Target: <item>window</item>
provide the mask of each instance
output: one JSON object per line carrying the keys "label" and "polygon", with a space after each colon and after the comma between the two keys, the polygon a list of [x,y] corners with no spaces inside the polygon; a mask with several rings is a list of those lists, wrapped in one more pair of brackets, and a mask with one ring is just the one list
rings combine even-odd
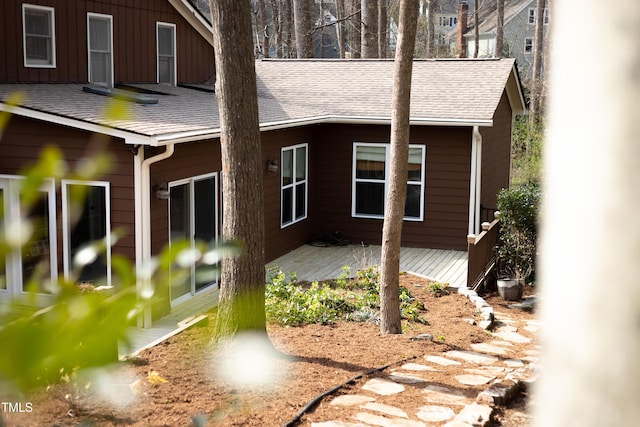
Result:
{"label": "window", "polygon": [[[532,25],[536,23],[537,10],[534,8],[529,8],[528,11],[528,23]],[[543,17],[543,24],[548,26],[549,22],[549,10],[548,8],[544,8]]]}
{"label": "window", "polygon": [[299,145],[283,148],[281,152],[281,227],[285,227],[294,223],[301,221],[307,217],[308,148],[308,144],[299,144]]}
{"label": "window", "polygon": [[532,54],[534,49],[534,39],[532,38],[525,38],[524,45],[524,53],[527,54]]}
{"label": "window", "polygon": [[55,28],[54,9],[49,7],[31,5],[27,4],[22,4],[23,24],[23,39],[24,61],[25,67],[55,68],[56,64],[55,57]]}
{"label": "window", "polygon": [[92,13],[88,13],[88,50],[89,62],[88,66],[89,74],[89,82],[95,84],[109,87],[113,87],[113,68],[112,35],[112,16]]}
{"label": "window", "polygon": [[158,22],[156,27],[157,31],[157,79],[158,83],[165,83],[173,85],[176,85],[176,51],[175,26],[174,24],[162,23]]}
{"label": "window", "polygon": [[21,248],[4,254],[0,259],[0,300],[13,298],[25,292],[33,291],[37,294],[36,299],[36,305],[41,305],[39,301],[46,301],[47,296],[51,294],[55,286],[57,275],[56,227],[55,202],[55,188],[53,180],[47,178],[39,190],[39,197],[30,207],[28,211],[24,211],[20,203],[20,194],[23,178],[19,176],[0,175],[0,232],[7,228],[19,228],[27,223],[31,226],[32,232],[30,240]]}
{"label": "window", "polygon": [[[111,268],[110,191],[109,182],[94,182],[67,180],[62,180],[63,245],[64,265],[65,278],[69,278],[73,272],[78,282],[86,282],[95,285],[111,285]],[[96,244],[104,244],[104,254],[96,254],[91,249]]]}
{"label": "window", "polygon": [[[352,215],[356,217],[369,218],[384,218],[385,202],[389,179],[389,170],[388,166],[390,154],[390,144],[354,143],[353,188]],[[423,203],[424,193],[425,161],[425,146],[419,145],[410,145],[409,151],[407,185],[407,197],[405,207],[405,220],[422,221],[424,213]]]}
{"label": "window", "polygon": [[534,8],[529,8],[528,11],[528,23],[531,24],[535,24],[536,20],[536,9]]}

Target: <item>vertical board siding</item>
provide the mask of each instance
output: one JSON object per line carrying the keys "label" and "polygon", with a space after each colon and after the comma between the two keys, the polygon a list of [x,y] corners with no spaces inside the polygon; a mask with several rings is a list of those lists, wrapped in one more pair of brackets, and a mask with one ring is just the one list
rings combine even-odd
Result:
{"label": "vertical board siding", "polygon": [[[13,116],[4,132],[0,149],[0,174],[19,175],[21,170],[35,164],[37,157],[44,147],[52,145],[57,146],[71,169],[75,167],[80,158],[92,155],[91,146],[96,143],[96,137],[90,133],[36,120]],[[133,155],[122,140],[107,138],[100,141],[105,150],[112,158],[111,169],[105,176],[95,179],[110,182],[111,200],[111,231],[120,229],[127,233],[123,238],[118,240],[114,247],[113,252],[124,256],[133,261],[135,257],[134,220],[135,216],[133,198]],[[58,220],[58,252],[62,254],[61,194],[59,186],[56,190],[56,201]],[[63,256],[59,255],[59,262],[61,266]]]}
{"label": "vertical board siding", "polygon": [[[468,218],[471,130],[467,128],[412,127],[410,143],[426,145],[425,212],[423,221],[404,221],[402,243],[407,246],[441,248],[465,250]],[[312,176],[319,188],[315,202],[319,220],[319,229],[330,232],[339,231],[353,243],[363,242],[373,244],[380,244],[383,220],[355,218],[351,217],[352,163],[353,142],[389,142],[390,126],[368,126],[326,125],[315,135],[314,146],[318,162],[322,165]]]}
{"label": "vertical board siding", "polygon": [[[481,203],[485,208],[495,209],[497,204],[497,194],[503,188],[508,188],[510,180],[512,120],[512,114],[506,94],[504,92],[494,116],[494,126],[490,128],[481,128],[481,132],[483,140],[482,161],[481,192]],[[491,221],[493,217],[487,219]]]}
{"label": "vertical board siding", "polygon": [[47,83],[60,82],[69,83],[86,82],[88,78],[87,33],[87,13],[94,12],[113,16],[114,81],[118,83],[156,83],[156,21],[176,24],[177,77],[179,83],[203,83],[214,75],[214,58],[212,46],[165,0],[110,1],[106,2],[95,0],[28,0],[29,4],[53,7],[55,16],[56,68],[42,68],[24,67],[22,20],[22,0],[3,0],[0,4],[0,52],[0,83]]}

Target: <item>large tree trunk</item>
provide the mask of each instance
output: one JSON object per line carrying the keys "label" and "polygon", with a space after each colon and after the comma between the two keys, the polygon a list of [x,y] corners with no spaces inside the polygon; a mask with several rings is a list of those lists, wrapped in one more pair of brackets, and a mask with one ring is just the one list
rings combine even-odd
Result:
{"label": "large tree trunk", "polygon": [[389,185],[386,201],[382,240],[380,297],[381,303],[381,316],[380,329],[382,334],[401,334],[401,323],[399,293],[400,254],[402,226],[404,216],[407,187],[409,143],[410,129],[410,99],[412,70],[418,15],[418,0],[401,0],[398,34],[394,71],[394,80],[392,105],[393,107],[391,129]]}
{"label": "large tree trunk", "polygon": [[548,131],[544,149],[544,178],[545,206],[542,211],[540,288],[542,292],[541,307],[543,366],[535,391],[535,427],[573,426],[588,427],[604,426],[635,427],[640,419],[640,287],[638,283],[638,261],[640,257],[640,196],[640,61],[640,3],[636,0],[619,0],[615,2],[554,0],[551,18],[550,60],[547,67],[549,80]]}
{"label": "large tree trunk", "polygon": [[293,35],[295,26],[293,16],[292,0],[281,0],[282,2],[281,11],[282,9],[282,25],[283,29],[282,42],[282,52],[281,56],[284,58],[288,58],[292,57]]}
{"label": "large tree trunk", "polygon": [[226,240],[237,240],[244,243],[242,256],[224,259],[222,265],[220,300],[214,336],[219,339],[243,331],[257,331],[266,334],[264,285],[265,281],[263,197],[260,134],[259,129],[256,81],[251,24],[251,14],[249,2],[232,0],[212,0],[210,4],[213,24],[216,73],[216,91],[221,123],[222,189],[224,196],[222,238]]}
{"label": "large tree trunk", "polygon": [[536,17],[534,55],[533,69],[532,73],[531,84],[530,116],[532,123],[538,120],[540,115],[541,105],[542,84],[543,78],[542,73],[544,53],[544,12],[546,0],[537,0],[536,9]]}
{"label": "large tree trunk", "polygon": [[311,58],[314,56],[313,41],[311,31],[312,28],[311,15],[314,8],[314,0],[293,0],[293,4],[296,44],[297,54],[297,58]]}
{"label": "large tree trunk", "polygon": [[270,46],[268,32],[268,22],[266,14],[265,0],[257,0],[258,6],[258,11],[259,17],[256,21],[257,26],[256,30],[257,34],[257,40],[260,40],[260,34],[262,37],[260,51],[264,58],[269,58],[270,54]]}
{"label": "large tree trunk", "polygon": [[348,41],[349,39],[349,50],[351,58],[361,58],[361,11],[360,0],[346,0],[349,4],[349,14],[351,17],[349,21]]}
{"label": "large tree trunk", "polygon": [[475,0],[474,3],[474,53],[473,58],[478,58],[479,54],[479,5],[478,7],[479,0]]}
{"label": "large tree trunk", "polygon": [[378,58],[386,58],[388,54],[388,0],[378,0]]}
{"label": "large tree trunk", "polygon": [[361,0],[361,58],[376,58],[378,55],[378,43],[377,39],[378,33],[378,11],[377,0]]}
{"label": "large tree trunk", "polygon": [[336,24],[337,37],[339,57],[341,58],[345,58],[345,30],[346,26],[343,20],[345,17],[345,8],[344,1],[336,1],[336,17],[338,21]]}
{"label": "large tree trunk", "polygon": [[435,12],[436,0],[426,0],[427,2],[426,18],[427,22],[427,40],[426,57],[431,58],[435,56]]}
{"label": "large tree trunk", "polygon": [[272,38],[273,38],[272,44],[274,47],[274,57],[277,58],[282,56],[281,50],[282,30],[282,21],[281,6],[278,0],[270,0],[273,26]]}
{"label": "large tree trunk", "polygon": [[496,45],[495,58],[503,58],[504,40],[504,0],[497,0],[497,16],[496,39]]}

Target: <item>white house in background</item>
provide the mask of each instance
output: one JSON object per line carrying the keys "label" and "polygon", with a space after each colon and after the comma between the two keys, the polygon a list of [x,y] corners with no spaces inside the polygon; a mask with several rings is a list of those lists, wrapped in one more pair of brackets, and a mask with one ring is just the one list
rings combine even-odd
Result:
{"label": "white house in background", "polygon": [[[504,45],[503,56],[515,58],[518,66],[518,70],[523,81],[527,82],[531,76],[534,55],[535,37],[535,28],[537,19],[536,0],[505,0],[504,23]],[[497,11],[496,1],[479,0],[479,46],[478,57],[494,57],[496,45]],[[459,26],[456,31],[449,32],[449,40],[455,43],[458,31],[462,32],[466,45],[466,56],[470,58],[474,57],[475,47],[474,27],[471,7],[469,7],[469,16],[467,28]],[[545,8],[544,13],[544,33],[546,38],[550,18],[549,9]]]}

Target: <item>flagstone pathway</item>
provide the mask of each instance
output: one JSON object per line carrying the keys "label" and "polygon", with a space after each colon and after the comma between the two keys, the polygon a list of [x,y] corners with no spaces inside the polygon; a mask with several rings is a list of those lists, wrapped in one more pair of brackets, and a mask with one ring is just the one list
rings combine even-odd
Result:
{"label": "flagstone pathway", "polygon": [[[338,419],[321,419],[323,410],[306,415],[304,424],[313,427],[426,427],[437,426],[452,427],[489,426],[495,406],[506,403],[526,384],[536,380],[539,367],[539,347],[536,343],[536,334],[540,326],[537,320],[529,320],[524,323],[510,318],[508,310],[494,312],[475,292],[462,288],[458,291],[475,303],[480,313],[490,313],[484,320],[481,326],[492,329],[493,341],[471,344],[471,350],[453,350],[436,354],[427,354],[420,360],[405,364],[396,369],[384,370],[380,376],[369,379],[363,384],[348,390],[348,394],[329,397],[329,405],[340,409]],[[424,404],[416,408],[415,397],[407,398],[406,408],[396,404],[402,399],[394,399],[396,406],[383,403],[386,396],[415,393],[418,388]],[[457,374],[451,374],[459,385],[455,387],[430,382],[428,373],[443,373],[454,369]],[[465,374],[460,374],[461,367]]]}

